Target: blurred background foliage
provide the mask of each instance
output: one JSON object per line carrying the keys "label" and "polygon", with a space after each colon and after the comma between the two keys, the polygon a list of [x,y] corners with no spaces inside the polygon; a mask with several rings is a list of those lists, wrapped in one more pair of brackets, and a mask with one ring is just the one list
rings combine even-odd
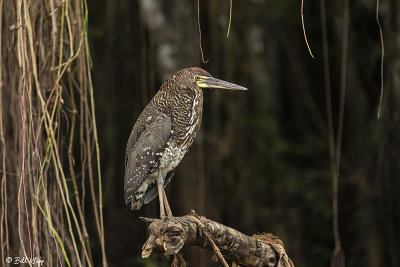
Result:
{"label": "blurred background foliage", "polygon": [[[167,76],[185,67],[200,66],[216,77],[248,87],[248,93],[205,90],[202,129],[190,151],[183,160],[167,191],[174,215],[182,216],[191,210],[248,234],[270,232],[280,237],[296,266],[328,266],[335,247],[333,225],[333,190],[327,113],[332,112],[333,135],[336,140],[340,124],[343,128],[338,195],[338,222],[342,247],[346,256],[346,266],[400,267],[400,198],[399,194],[400,122],[400,4],[398,0],[381,1],[379,14],[383,32],[385,54],[383,76],[381,76],[381,45],[376,17],[376,0],[304,1],[304,18],[308,39],[315,58],[309,55],[301,24],[301,1],[233,1],[230,35],[226,38],[229,19],[230,1],[139,0],[135,1],[78,0],[64,1],[53,0],[27,1],[0,1],[0,142],[1,154],[0,215],[1,263],[9,256],[41,257],[48,266],[66,266],[69,257],[72,266],[87,265],[99,266],[107,261],[110,266],[169,266],[170,262],[161,255],[141,260],[141,247],[146,239],[146,225],[139,217],[158,217],[158,202],[154,201],[135,213],[124,205],[123,190],[125,146],[134,123]],[[211,261],[211,253],[194,248],[183,251],[191,266],[219,266]],[[341,92],[345,84],[344,124],[339,121]],[[385,84],[380,120],[377,118],[382,78]],[[100,144],[101,172],[97,172],[97,139]],[[96,120],[93,113],[92,88],[94,92]],[[204,51],[205,63],[201,61],[200,42]],[[104,204],[104,228],[102,221],[101,197]],[[97,178],[103,181],[102,197]],[[327,95],[331,96],[332,107],[327,106]],[[101,252],[104,242],[106,253]],[[198,22],[202,30],[200,39]],[[69,214],[75,218],[71,224]]]}
{"label": "blurred background foliage", "polygon": [[[185,157],[167,190],[174,215],[185,215],[192,209],[200,214],[249,234],[269,231],[281,238],[296,266],[328,266],[334,247],[332,224],[332,183],[330,172],[328,133],[326,114],[325,74],[329,73],[332,92],[333,126],[336,134],[339,104],[343,31],[344,1],[326,1],[326,19],[329,55],[329,70],[324,67],[321,15],[321,1],[304,1],[304,16],[306,29],[314,59],[308,53],[301,26],[300,1],[265,1],[259,0],[233,1],[231,33],[226,37],[229,18],[229,1],[201,0],[199,4],[203,47],[206,64],[201,62],[196,1],[162,0],[121,1],[89,0],[89,38],[93,63],[93,76],[104,187],[104,213],[106,248],[110,266],[168,266],[163,256],[144,260],[140,258],[141,247],[146,239],[146,226],[138,216],[157,217],[157,200],[137,212],[131,212],[124,204],[123,187],[125,146],[135,121],[165,79],[174,72],[185,67],[200,66],[216,77],[248,87],[247,94],[205,90],[202,130],[191,150]],[[400,98],[400,4],[398,0],[380,1],[380,15],[385,43],[384,82],[385,87],[381,118],[377,119],[380,91],[380,61],[381,49],[378,26],[375,18],[376,0],[351,0],[349,4],[349,25],[347,71],[339,195],[339,226],[342,245],[346,255],[346,266],[400,266],[400,255],[399,158],[400,115],[398,105]],[[192,266],[211,266],[211,253],[188,248],[184,253]]]}

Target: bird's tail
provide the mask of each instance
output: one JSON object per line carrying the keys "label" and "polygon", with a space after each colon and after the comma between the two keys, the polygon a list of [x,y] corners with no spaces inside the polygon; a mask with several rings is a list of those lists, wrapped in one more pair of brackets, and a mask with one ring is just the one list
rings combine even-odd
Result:
{"label": "bird's tail", "polygon": [[130,206],[131,210],[138,210],[142,207],[143,203],[143,199],[140,199],[136,201],[131,201]]}

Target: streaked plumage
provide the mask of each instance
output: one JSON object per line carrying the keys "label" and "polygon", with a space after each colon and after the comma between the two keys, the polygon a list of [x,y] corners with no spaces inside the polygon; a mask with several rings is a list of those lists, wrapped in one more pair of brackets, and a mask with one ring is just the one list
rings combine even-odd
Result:
{"label": "streaked plumage", "polygon": [[[126,205],[130,204],[131,209],[138,209],[156,197],[163,189],[170,181],[178,165],[193,142],[200,128],[203,102],[203,93],[201,88],[210,87],[237,90],[246,90],[246,88],[219,80],[211,77],[209,73],[199,68],[188,68],[179,71],[162,84],[160,89],[139,117],[134,126],[126,148],[125,179],[124,188]],[[160,209],[164,205],[160,196]],[[165,213],[161,210],[161,217]]]}

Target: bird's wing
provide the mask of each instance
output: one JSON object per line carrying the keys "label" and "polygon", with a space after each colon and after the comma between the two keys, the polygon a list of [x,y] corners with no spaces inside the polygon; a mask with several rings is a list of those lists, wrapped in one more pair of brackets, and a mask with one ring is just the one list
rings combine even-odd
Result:
{"label": "bird's wing", "polygon": [[160,112],[150,105],[148,105],[142,113],[135,124],[126,148],[125,173],[124,189],[125,193],[125,200],[126,204],[135,200],[134,196],[138,189],[149,173],[150,170],[158,165],[161,157],[161,153],[164,149],[171,136],[171,118],[165,114]]}

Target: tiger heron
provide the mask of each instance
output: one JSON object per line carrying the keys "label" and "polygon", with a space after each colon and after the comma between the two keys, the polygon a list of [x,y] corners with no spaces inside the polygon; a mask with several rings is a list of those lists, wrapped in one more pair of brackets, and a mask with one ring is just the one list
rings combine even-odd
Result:
{"label": "tiger heron", "polygon": [[170,181],[178,165],[192,144],[199,130],[201,122],[203,105],[203,95],[202,88],[218,88],[232,90],[247,90],[247,88],[238,85],[214,78],[206,71],[200,68],[193,67],[180,70],[166,80],[151,101],[145,108],[137,120],[130,135],[126,148],[124,189],[126,205],[130,205],[132,210],[139,210],[143,204],[149,203],[159,194],[160,216],[164,220],[166,211],[168,216],[172,216],[164,188]]}

